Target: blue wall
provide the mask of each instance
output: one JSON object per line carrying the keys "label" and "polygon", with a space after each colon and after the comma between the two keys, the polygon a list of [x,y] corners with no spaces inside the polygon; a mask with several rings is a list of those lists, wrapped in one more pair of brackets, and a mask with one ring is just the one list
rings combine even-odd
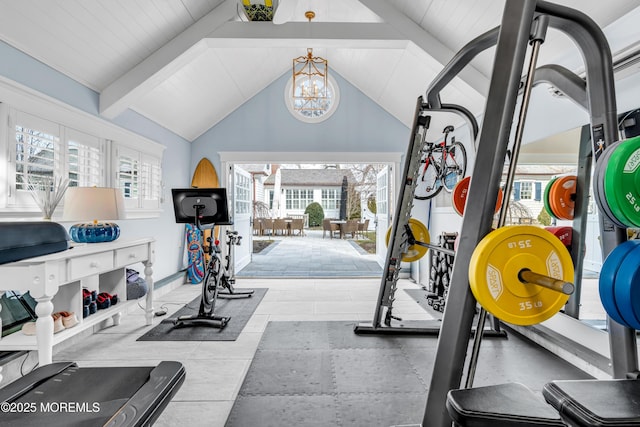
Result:
{"label": "blue wall", "polygon": [[320,123],[305,123],[293,117],[285,104],[284,93],[290,74],[286,73],[254,97],[249,100],[216,125],[192,142],[191,170],[203,156],[209,158],[219,170],[220,164],[218,153],[222,151],[247,151],[247,161],[253,161],[250,152],[405,152],[409,136],[409,129],[335,72],[333,76],[339,85],[340,101],[338,108],[331,117]]}
{"label": "blue wall", "polygon": [[[165,146],[163,158],[163,211],[159,218],[119,221],[123,237],[153,236],[157,243],[154,276],[156,280],[169,276],[183,267],[183,225],[175,225],[170,188],[190,186],[190,177],[198,161],[207,156],[220,169],[219,151],[247,151],[247,161],[252,161],[250,152],[400,152],[404,153],[408,139],[409,129],[336,73],[332,73],[339,86],[341,95],[339,107],[329,119],[319,124],[304,123],[292,117],[284,102],[284,89],[290,74],[286,73],[192,143],[191,143],[131,110],[127,111],[111,122]],[[95,116],[99,116],[99,94],[70,78],[5,43],[0,42],[0,75]]]}
{"label": "blue wall", "polygon": [[[184,238],[184,226],[175,223],[170,192],[171,187],[182,187],[190,185],[190,168],[189,163],[191,151],[190,143],[155,123],[132,111],[127,111],[116,119],[112,123],[166,146],[163,157],[163,193],[162,212],[159,218],[139,220],[118,220],[122,233],[122,238],[132,238],[152,235],[156,240],[156,261],[154,265],[154,279],[157,280],[173,274],[183,267],[182,242]],[[0,75],[94,116],[98,116],[99,94],[81,84],[5,43],[0,42]]]}

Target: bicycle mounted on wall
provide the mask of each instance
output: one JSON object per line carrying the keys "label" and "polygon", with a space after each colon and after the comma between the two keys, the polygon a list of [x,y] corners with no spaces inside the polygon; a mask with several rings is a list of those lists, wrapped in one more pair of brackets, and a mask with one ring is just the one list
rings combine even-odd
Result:
{"label": "bicycle mounted on wall", "polygon": [[[177,223],[188,223],[193,224],[200,230],[212,228],[218,225],[232,225],[228,209],[226,188],[191,188],[187,189],[172,189],[175,216]],[[174,327],[201,325],[223,329],[231,318],[227,316],[219,316],[215,314],[216,301],[219,295],[219,290],[224,272],[218,244],[213,237],[208,237],[203,249],[209,255],[204,278],[202,282],[202,294],[198,314],[181,316],[175,319]],[[227,262],[231,262],[228,257]]]}
{"label": "bicycle mounted on wall", "polygon": [[449,134],[455,130],[453,126],[449,125],[444,128],[443,132],[444,136],[442,142],[425,142],[424,147],[422,150],[421,164],[424,164],[420,173],[420,177],[417,181],[414,193],[414,198],[420,200],[425,200],[430,199],[438,195],[443,188],[448,192],[452,191],[457,183],[465,176],[467,164],[466,151],[462,143],[455,141],[455,136],[451,136],[449,141]]}

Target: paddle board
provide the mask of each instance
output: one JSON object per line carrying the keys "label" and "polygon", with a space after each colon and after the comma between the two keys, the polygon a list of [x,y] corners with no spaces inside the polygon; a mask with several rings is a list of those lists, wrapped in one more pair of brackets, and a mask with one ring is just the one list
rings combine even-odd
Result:
{"label": "paddle board", "polygon": [[[186,232],[188,259],[189,259],[188,276],[191,283],[200,283],[204,276],[205,264],[208,260],[208,255],[203,252],[203,245],[211,235],[211,229],[204,230],[204,234],[188,223]],[[219,183],[218,176],[215,168],[211,162],[206,158],[202,158],[196,167],[191,182],[191,186],[195,188],[219,188]],[[217,239],[219,235],[218,227],[215,227],[214,234],[214,239]]]}

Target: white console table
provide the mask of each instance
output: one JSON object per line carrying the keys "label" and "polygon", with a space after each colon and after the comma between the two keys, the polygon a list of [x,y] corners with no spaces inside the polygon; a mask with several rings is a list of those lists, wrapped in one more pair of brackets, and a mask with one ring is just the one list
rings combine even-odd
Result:
{"label": "white console table", "polygon": [[[146,298],[146,325],[152,324],[153,312],[153,288],[152,267],[154,260],[154,241],[151,237],[133,240],[119,239],[115,241],[103,243],[80,244],[64,251],[0,265],[0,287],[4,290],[28,291],[37,302],[36,309],[36,336],[28,336],[19,331],[2,338],[0,342],[0,350],[6,351],[23,350],[37,350],[40,367],[51,363],[53,346],[111,317],[115,325],[119,324],[121,313],[136,301],[126,301],[126,267],[142,261],[144,267],[144,276],[149,288]],[[101,310],[83,319],[82,287],[119,296],[119,302],[110,308]],[[52,312],[71,311],[75,313],[79,321],[77,325],[54,334]]]}

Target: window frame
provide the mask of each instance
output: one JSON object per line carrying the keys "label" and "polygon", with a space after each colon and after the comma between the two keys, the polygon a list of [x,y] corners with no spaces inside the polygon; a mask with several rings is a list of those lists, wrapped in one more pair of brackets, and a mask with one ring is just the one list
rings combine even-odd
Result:
{"label": "window frame", "polygon": [[[87,163],[84,174],[86,181],[81,177],[81,186],[87,183],[98,186],[116,187],[118,160],[115,152],[123,149],[140,161],[139,167],[147,173],[143,178],[149,187],[144,189],[143,196],[137,203],[125,200],[127,218],[151,218],[160,216],[164,193],[162,159],[165,146],[120,128],[101,119],[82,112],[74,111],[55,102],[33,97],[23,104],[20,97],[16,97],[13,104],[0,101],[0,163],[7,167],[0,167],[0,181],[5,184],[4,190],[0,192],[0,218],[11,219],[40,218],[41,212],[28,190],[18,189],[16,185],[16,124],[28,128],[52,132],[57,138],[54,154],[53,178],[67,178],[74,173],[74,167],[68,163],[75,157],[71,150],[74,142],[88,155],[80,157]],[[63,210],[61,202],[53,218],[60,218]],[[117,141],[107,138],[107,136],[115,136]],[[91,174],[94,169],[97,173]]]}
{"label": "window frame", "polygon": [[[288,211],[304,211],[308,205],[314,201],[313,190],[312,188],[286,188],[285,191],[285,209]],[[304,200],[307,203],[302,206],[301,202]],[[307,197],[300,197],[303,192]],[[296,196],[294,197],[294,192],[296,192]],[[297,206],[298,207],[294,206],[294,201]]]}

